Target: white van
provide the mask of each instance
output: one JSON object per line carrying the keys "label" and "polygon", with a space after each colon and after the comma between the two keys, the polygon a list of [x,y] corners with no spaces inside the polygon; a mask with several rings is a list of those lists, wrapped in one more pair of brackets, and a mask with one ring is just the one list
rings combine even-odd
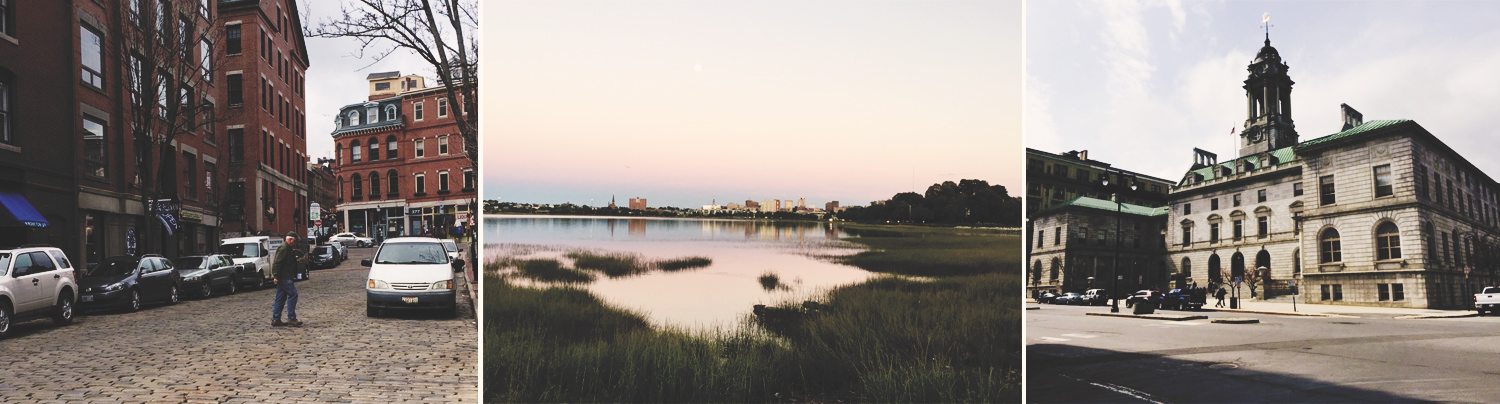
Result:
{"label": "white van", "polygon": [[427,237],[402,237],[387,240],[379,246],[373,259],[362,260],[362,265],[370,268],[367,281],[367,316],[377,317],[382,309],[436,309],[451,317],[457,315],[457,304],[454,273],[464,269],[464,260],[450,258],[441,240]]}
{"label": "white van", "polygon": [[[241,264],[244,268],[240,278],[242,282],[251,287],[259,287],[269,282],[273,275],[271,263],[272,258],[270,244],[271,237],[265,236],[252,236],[226,239],[221,242],[219,252],[232,258],[234,264]],[[253,276],[258,272],[260,276]]]}

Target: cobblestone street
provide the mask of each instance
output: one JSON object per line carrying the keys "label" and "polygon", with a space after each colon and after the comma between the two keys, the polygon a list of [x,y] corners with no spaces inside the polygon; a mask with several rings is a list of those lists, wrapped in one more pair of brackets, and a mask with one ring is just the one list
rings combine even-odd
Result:
{"label": "cobblestone street", "polygon": [[337,268],[312,271],[311,280],[296,283],[300,293],[299,318],[307,324],[300,328],[269,326],[274,289],[268,287],[227,295],[221,291],[207,299],[187,299],[176,305],[148,304],[136,314],[112,310],[80,313],[74,324],[59,328],[46,319],[17,324],[12,337],[0,341],[0,402],[295,402],[385,403],[390,402],[477,402],[478,337],[473,308],[461,285],[459,316],[451,319],[440,313],[390,313],[380,318],[366,317],[363,285],[367,270],[358,263],[372,254],[374,248],[350,248],[349,258]]}

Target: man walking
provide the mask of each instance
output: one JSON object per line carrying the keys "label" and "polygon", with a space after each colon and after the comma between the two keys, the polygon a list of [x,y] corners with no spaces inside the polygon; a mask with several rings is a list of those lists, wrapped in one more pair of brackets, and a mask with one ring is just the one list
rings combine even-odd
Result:
{"label": "man walking", "polygon": [[[298,327],[303,323],[297,318],[296,309],[298,298],[298,293],[293,281],[297,272],[297,264],[303,254],[296,246],[295,232],[289,232],[286,236],[284,244],[276,251],[273,261],[273,281],[276,286],[276,293],[273,305],[273,317],[272,326],[282,326],[286,325]],[[289,321],[283,323],[280,318],[284,306],[286,307]]]}
{"label": "man walking", "polygon": [[1215,293],[1215,297],[1217,298],[1217,302],[1215,306],[1220,308],[1225,307],[1224,303],[1224,299],[1227,294],[1224,288],[1219,288]]}

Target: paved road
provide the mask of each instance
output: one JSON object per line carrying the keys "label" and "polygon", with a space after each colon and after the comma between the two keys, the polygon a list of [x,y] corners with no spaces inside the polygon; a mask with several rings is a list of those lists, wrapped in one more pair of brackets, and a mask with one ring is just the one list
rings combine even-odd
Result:
{"label": "paved road", "polygon": [[273,288],[182,302],[171,306],[152,303],[136,314],[110,311],[82,313],[73,325],[58,328],[45,320],[17,324],[14,337],[0,341],[0,403],[71,401],[94,402],[341,402],[364,403],[413,402],[477,402],[477,328],[472,307],[462,298],[459,318],[449,319],[430,312],[369,319],[365,314],[363,286],[367,271],[358,262],[374,253],[372,248],[350,249],[350,259],[337,268],[313,271],[310,280],[296,283],[300,293],[299,316],[307,324],[302,328],[269,327]]}
{"label": "paved road", "polygon": [[1090,311],[1105,311],[1109,308],[1042,305],[1040,310],[1027,310],[1027,402],[1360,402],[1500,402],[1500,317],[1410,320],[1368,314],[1358,318],[1331,318],[1204,312],[1210,319],[1224,317],[1250,317],[1260,319],[1260,324],[1214,324],[1206,320],[1177,322],[1084,315]]}

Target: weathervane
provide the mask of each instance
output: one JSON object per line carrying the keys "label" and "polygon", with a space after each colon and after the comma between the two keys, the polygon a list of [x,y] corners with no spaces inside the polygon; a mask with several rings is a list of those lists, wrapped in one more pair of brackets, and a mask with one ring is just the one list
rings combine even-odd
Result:
{"label": "weathervane", "polygon": [[1265,29],[1266,41],[1269,42],[1269,27],[1272,26],[1269,22],[1270,21],[1269,12],[1264,12],[1262,18],[1263,28]]}

